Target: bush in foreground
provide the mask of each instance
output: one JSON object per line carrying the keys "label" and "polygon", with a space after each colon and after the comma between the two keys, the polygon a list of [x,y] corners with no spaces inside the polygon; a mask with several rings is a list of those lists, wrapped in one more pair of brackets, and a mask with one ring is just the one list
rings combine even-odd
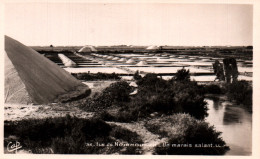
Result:
{"label": "bush in foreground", "polygon": [[161,144],[157,145],[155,149],[154,154],[167,155],[165,154],[176,155],[222,155],[226,153],[229,149],[229,148],[220,136],[222,134],[214,129],[215,128],[204,121],[196,119],[187,114],[175,114],[175,115],[149,120],[146,125],[147,129],[152,132],[160,135],[169,137],[168,146]]}
{"label": "bush in foreground", "polygon": [[[30,119],[18,121],[12,122],[14,121],[5,122],[4,130],[4,134],[6,138],[5,142],[5,146],[7,146],[9,136],[16,136],[22,145],[25,150],[30,150],[34,153],[47,153],[70,154],[107,154],[119,152],[120,153],[131,153],[138,154],[140,151],[140,147],[130,147],[125,150],[125,147],[111,146],[105,146],[105,145],[112,144],[116,142],[121,142],[132,143],[130,142],[143,143],[139,136],[135,133],[117,126],[112,126],[99,119],[82,119],[69,116],[65,117],[61,117],[42,119]],[[103,146],[97,146],[96,143],[105,144]]]}
{"label": "bush in foreground", "polygon": [[212,94],[221,94],[225,92],[221,89],[221,87],[220,86],[213,84],[209,84],[211,85],[207,85],[203,86],[203,88],[205,92],[205,93]]}
{"label": "bush in foreground", "polygon": [[103,91],[103,94],[110,96],[111,98],[112,99],[117,102],[126,102],[130,100],[129,95],[131,93],[132,89],[131,85],[130,87],[129,84],[125,81],[121,81],[119,82],[113,83]]}
{"label": "bush in foreground", "polygon": [[173,85],[172,90],[175,92],[174,101],[178,109],[179,110],[175,113],[187,113],[196,118],[197,119],[203,119],[208,115],[207,113],[208,107],[207,109],[207,104],[204,100],[204,93],[198,85],[197,83],[192,81],[193,82],[175,82]]}
{"label": "bush in foreground", "polygon": [[111,114],[107,111],[102,111],[99,115],[98,113],[98,117],[105,121],[109,121],[124,122],[128,122],[137,121],[139,119],[138,114],[140,112],[131,109],[130,111],[127,107],[126,107],[119,109],[119,113],[115,114],[117,115],[113,114],[113,115]]}
{"label": "bush in foreground", "polygon": [[247,106],[251,106],[252,108],[252,87],[247,81],[243,81],[237,81],[227,85],[227,92],[229,99],[234,100],[239,104],[243,104]]}
{"label": "bush in foreground", "polygon": [[[128,101],[120,104],[120,111],[116,114],[109,114],[107,111],[101,114],[102,119],[111,121],[128,122],[135,121],[144,118],[149,117],[151,114],[156,112],[160,114],[170,115],[176,113],[188,113],[198,119],[204,119],[207,115],[207,107],[204,98],[203,92],[196,82],[192,81],[185,82],[179,81],[167,81],[157,77],[157,75],[153,74],[148,74],[136,83],[138,83],[138,91],[137,95],[130,98],[128,94],[129,90],[126,86],[122,87],[126,90],[121,90],[116,87],[111,86],[104,92],[109,92],[108,94],[112,95],[111,98],[116,98],[114,99],[121,102],[124,101]],[[120,87],[127,84],[125,84],[119,84]],[[121,98],[123,100],[117,100]],[[124,96],[124,98],[121,97]]]}
{"label": "bush in foreground", "polygon": [[[142,81],[138,81],[138,92],[137,96],[133,100],[134,104],[131,106],[138,105],[141,110],[152,112],[160,112],[164,114],[168,114],[177,113],[181,112],[188,113],[198,119],[202,119],[207,116],[207,110],[206,103],[204,100],[204,93],[195,81],[185,81],[187,82],[171,80],[169,81],[159,78],[154,74],[148,74],[140,80]],[[145,114],[145,112],[141,112],[141,114]]]}
{"label": "bush in foreground", "polygon": [[109,108],[114,105],[120,105],[120,103],[122,103],[129,102],[130,98],[129,94],[133,91],[133,88],[125,81],[118,81],[120,82],[113,83],[106,88],[101,92],[97,92],[92,94],[90,97],[75,101],[68,103],[65,104],[70,107],[78,107],[83,110],[85,111],[98,112],[101,110],[103,110]]}

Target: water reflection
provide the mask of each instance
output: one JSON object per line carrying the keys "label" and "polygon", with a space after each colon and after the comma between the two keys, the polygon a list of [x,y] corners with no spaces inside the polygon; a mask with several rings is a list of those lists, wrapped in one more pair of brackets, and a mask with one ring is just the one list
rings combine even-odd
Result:
{"label": "water reflection", "polygon": [[206,100],[208,103],[208,108],[209,108],[208,112],[208,116],[205,120],[210,123],[210,124],[215,126],[217,131],[221,131],[223,139],[225,140],[228,146],[230,146],[230,151],[228,151],[226,155],[251,155],[252,150],[252,114],[251,114],[244,108],[238,105],[229,102],[224,100],[217,97],[213,97],[215,98],[207,98]]}
{"label": "water reflection", "polygon": [[229,105],[228,104],[225,108],[223,122],[224,125],[226,125],[240,123],[242,122],[242,119],[241,119],[243,116],[243,110],[240,110],[242,109],[235,106]]}
{"label": "water reflection", "polygon": [[[218,97],[214,97],[212,99],[213,100],[213,106],[216,111],[219,110],[219,107],[222,107],[222,103],[221,100]],[[222,109],[220,108],[220,109]]]}

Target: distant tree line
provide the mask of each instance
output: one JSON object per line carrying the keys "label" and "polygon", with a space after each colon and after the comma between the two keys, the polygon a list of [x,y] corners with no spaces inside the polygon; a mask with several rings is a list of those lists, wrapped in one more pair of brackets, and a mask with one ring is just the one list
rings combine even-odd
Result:
{"label": "distant tree line", "polygon": [[107,73],[103,73],[99,72],[95,74],[93,73],[72,73],[73,76],[80,80],[90,81],[97,80],[120,80],[121,78],[118,74],[114,73],[111,74]]}

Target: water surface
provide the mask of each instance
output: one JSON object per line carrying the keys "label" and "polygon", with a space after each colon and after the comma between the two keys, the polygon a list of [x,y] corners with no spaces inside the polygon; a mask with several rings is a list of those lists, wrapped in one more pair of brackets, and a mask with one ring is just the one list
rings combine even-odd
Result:
{"label": "water surface", "polygon": [[219,131],[223,132],[222,135],[223,138],[226,143],[230,148],[230,150],[225,154],[228,155],[251,155],[252,149],[252,114],[243,107],[227,101],[221,100],[217,97],[215,99],[211,99],[207,98],[206,100],[208,103],[208,109],[209,107],[208,114],[209,114],[205,121],[209,122],[212,126],[213,124],[218,132]]}

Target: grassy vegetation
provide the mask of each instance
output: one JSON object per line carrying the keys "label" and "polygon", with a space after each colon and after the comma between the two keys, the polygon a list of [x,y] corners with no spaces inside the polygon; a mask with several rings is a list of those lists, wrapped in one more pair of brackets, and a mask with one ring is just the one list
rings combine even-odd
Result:
{"label": "grassy vegetation", "polygon": [[203,89],[204,93],[211,94],[222,94],[227,96],[229,100],[233,100],[234,101],[238,104],[240,104],[244,106],[250,110],[248,111],[252,111],[252,95],[253,93],[252,86],[248,81],[240,80],[242,81],[238,81],[231,83],[227,83],[220,85],[213,84],[209,85],[206,85],[202,86],[202,91]]}
{"label": "grassy vegetation", "polygon": [[243,81],[237,81],[227,85],[226,87],[227,91],[227,95],[229,99],[234,100],[238,103],[236,104],[242,104],[246,106],[252,110],[252,94],[253,92],[252,87],[247,81]]}
{"label": "grassy vegetation", "polygon": [[[166,146],[162,144],[157,145],[155,149],[154,154],[167,155],[165,154],[176,155],[221,155],[225,154],[225,152],[229,150],[229,148],[220,136],[221,133],[216,131],[214,127],[205,122],[201,120],[197,120],[189,115],[187,114],[175,114],[175,115],[156,118],[147,121],[146,126],[148,130],[163,137],[167,136],[169,138],[167,142],[169,145]],[[209,147],[205,147],[206,144]],[[200,145],[203,143],[205,145]]]}
{"label": "grassy vegetation", "polygon": [[[129,122],[135,122],[140,120],[147,121],[146,126],[148,130],[163,137],[168,137],[167,143],[172,144],[184,144],[188,143],[192,145],[191,147],[166,147],[161,144],[157,145],[154,151],[155,154],[160,154],[211,155],[222,155],[229,149],[220,136],[221,133],[216,131],[212,126],[202,120],[207,116],[207,104],[204,100],[204,96],[206,93],[215,94],[227,94],[231,100],[242,100],[239,102],[249,102],[246,99],[250,100],[250,91],[251,86],[246,81],[240,81],[230,84],[217,85],[217,84],[201,86],[197,84],[197,82],[189,80],[189,71],[182,69],[176,76],[170,80],[163,80],[162,78],[158,78],[156,74],[147,74],[142,78],[137,71],[135,75],[136,82],[138,86],[138,93],[133,96],[128,95],[133,91],[133,88],[129,86],[127,82],[123,81],[113,83],[102,92],[96,94],[90,98],[88,98],[81,102],[80,107],[85,110],[94,110],[99,118],[106,121]],[[128,130],[124,130],[117,134],[112,133],[115,138],[121,137],[122,140],[131,140],[134,137],[121,135],[124,134],[128,134]],[[127,150],[127,153],[135,154],[140,152],[132,147]],[[207,145],[207,147],[200,147],[206,145],[195,145],[202,143]]]}
{"label": "grassy vegetation", "polygon": [[[129,97],[129,92],[123,91],[124,90],[131,90],[127,89],[127,85],[122,86],[123,89],[115,89],[115,87],[111,86],[106,89],[112,94],[117,94],[121,96],[124,95],[123,101],[122,99],[118,105],[114,101],[111,105],[119,106],[119,113],[113,114],[109,113],[109,110],[102,112],[100,115],[102,119],[111,121],[128,122],[135,121],[149,117],[153,113],[163,114],[168,115],[176,113],[188,113],[198,119],[204,119],[207,115],[207,111],[206,102],[204,101],[204,97],[203,92],[200,87],[197,83],[192,81],[188,81],[186,77],[185,80],[171,80],[167,81],[157,77],[157,75],[153,74],[148,74],[142,78],[138,77],[140,79],[137,81],[138,87],[138,93],[134,96]],[[115,96],[109,96],[112,97],[117,97]]]}
{"label": "grassy vegetation", "polygon": [[67,103],[58,103],[59,106],[64,107],[64,106],[69,107],[77,107],[85,111],[91,112],[95,112],[99,113],[103,110],[111,108],[109,107],[117,106],[130,100],[130,98],[129,93],[133,91],[133,87],[129,86],[127,82],[125,81],[120,81],[115,83],[110,84],[110,86],[99,92],[95,92],[93,93],[89,96],[85,98],[80,99],[66,102]]}
{"label": "grassy vegetation", "polygon": [[101,93],[96,93],[91,97],[81,100],[78,101],[73,103],[73,106],[76,106],[86,111],[97,111],[106,109],[116,104],[116,105],[120,105],[120,103],[124,103],[129,101],[130,99],[129,93],[134,90],[133,89],[133,88],[129,86],[127,82],[125,81],[118,81],[120,82],[113,83],[108,87],[104,89]]}
{"label": "grassy vegetation", "polygon": [[221,94],[225,93],[226,90],[223,88],[222,89],[219,85],[213,84],[209,84],[211,85],[206,85],[202,86],[202,88],[204,92],[204,93],[211,94]]}
{"label": "grassy vegetation", "polygon": [[[107,146],[116,142],[123,143],[137,143],[141,144],[143,143],[139,136],[135,133],[129,130],[122,128],[118,126],[112,126],[99,119],[82,119],[69,116],[65,117],[61,117],[42,119],[30,119],[18,121],[14,122],[10,121],[9,122],[5,121],[4,134],[6,138],[4,142],[6,147],[7,145],[9,136],[16,136],[21,144],[23,145],[23,149],[32,151],[32,153],[47,153],[70,154],[99,154],[106,153],[104,154],[118,153],[141,154],[141,148],[137,146],[133,147]],[[98,147],[97,143],[101,144]]]}
{"label": "grassy vegetation", "polygon": [[58,96],[56,100],[54,101],[64,103],[75,101],[77,101],[83,99],[87,97],[91,94],[91,89],[90,89],[87,87],[83,85],[81,85],[77,87],[73,90],[66,94]]}
{"label": "grassy vegetation", "polygon": [[[207,108],[202,89],[196,82],[187,80],[187,78],[182,78],[186,80],[177,80],[173,79],[168,81],[157,77],[157,75],[153,74],[148,74],[143,77],[139,76],[137,72],[138,93],[133,96],[128,95],[135,90],[134,88],[129,86],[128,83],[124,81],[120,81],[112,84],[101,92],[94,93],[91,97],[86,98],[79,100],[66,103],[66,105],[73,107],[79,107],[85,111],[96,112],[103,120],[110,121],[128,122],[140,120],[149,117],[154,113],[161,115],[170,115],[176,113],[188,113],[198,119],[204,119],[207,115]],[[116,108],[118,113],[111,113],[111,108]]]}
{"label": "grassy vegetation", "polygon": [[134,89],[130,86],[129,85],[126,81],[122,81],[114,83],[113,83],[108,87],[105,89],[104,89],[103,93],[110,97],[115,102],[128,102],[130,99],[129,95],[133,90]]}
{"label": "grassy vegetation", "polygon": [[187,70],[183,68],[177,71],[175,76],[174,79],[176,81],[190,81],[190,74],[189,70]]}

